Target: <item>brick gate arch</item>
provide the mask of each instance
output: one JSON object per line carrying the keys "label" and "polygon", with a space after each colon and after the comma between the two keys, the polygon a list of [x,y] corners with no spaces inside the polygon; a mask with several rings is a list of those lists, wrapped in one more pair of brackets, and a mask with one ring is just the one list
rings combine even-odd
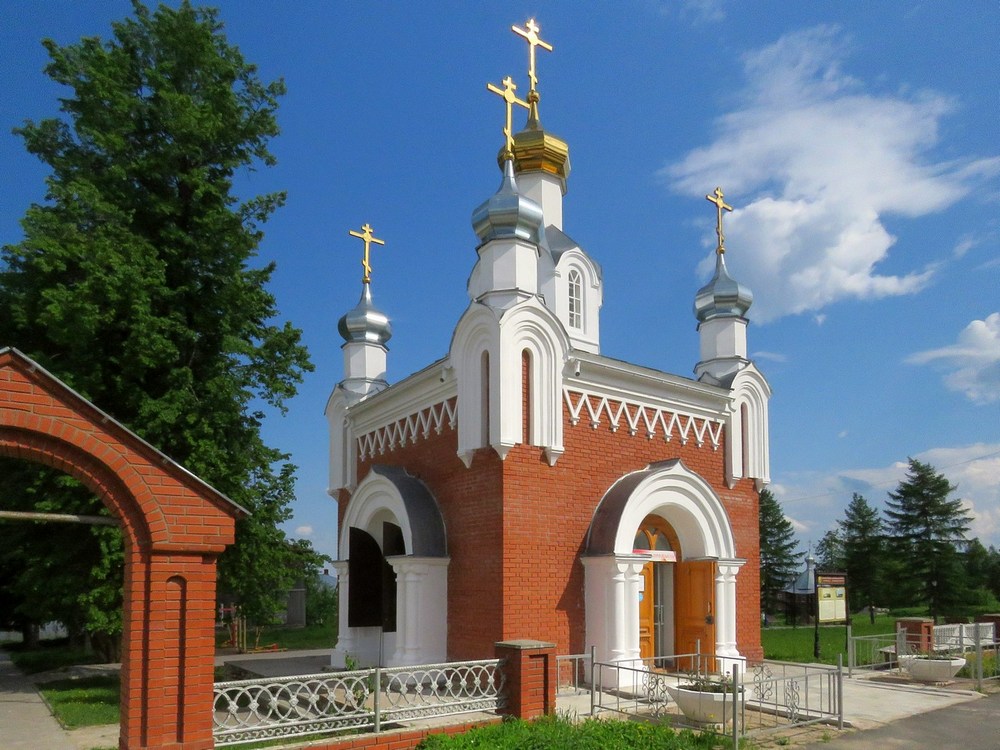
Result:
{"label": "brick gate arch", "polygon": [[247,512],[141,439],[21,353],[7,347],[0,350],[0,455],[41,463],[74,476],[96,494],[121,523],[125,544],[125,574],[120,749],[129,750],[160,748],[199,750],[212,747],[212,703],[216,570],[217,557],[234,539],[235,520]]}

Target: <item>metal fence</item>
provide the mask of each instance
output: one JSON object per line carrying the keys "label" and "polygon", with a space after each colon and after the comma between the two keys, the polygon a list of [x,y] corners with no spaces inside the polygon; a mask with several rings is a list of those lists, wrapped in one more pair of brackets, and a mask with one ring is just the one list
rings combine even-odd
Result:
{"label": "metal fence", "polygon": [[214,685],[214,737],[217,748],[270,739],[280,739],[344,731],[379,732],[401,721],[479,712],[494,712],[503,707],[504,674],[501,659],[392,668],[380,668],[267,679],[256,679],[221,682]]}
{"label": "metal fence", "polygon": [[557,695],[578,695],[590,691],[591,653],[581,653],[583,654],[561,655],[556,657],[557,671]]}
{"label": "metal fence", "polygon": [[972,623],[934,626],[929,653],[920,653],[926,649],[925,642],[901,629],[895,633],[866,636],[850,636],[848,643],[848,670],[850,676],[856,671],[874,671],[881,670],[901,673],[905,671],[909,659],[953,656],[964,659],[965,663],[954,677],[975,681],[976,689],[982,689],[982,682],[990,680],[1000,681],[1000,641],[996,636],[993,623]]}
{"label": "metal fence", "polygon": [[[624,662],[593,662],[591,685],[591,715],[606,712],[657,720],[670,716],[672,721],[682,720],[701,729],[722,734],[738,749],[739,739],[820,722],[843,728],[843,668],[769,661],[750,664],[742,658],[719,659],[700,653]],[[702,688],[714,684],[713,693],[695,690],[696,696],[680,694],[676,688],[691,682],[700,683]],[[688,707],[679,702],[692,700],[701,703],[712,702],[711,708],[699,707],[700,718],[690,718]]]}

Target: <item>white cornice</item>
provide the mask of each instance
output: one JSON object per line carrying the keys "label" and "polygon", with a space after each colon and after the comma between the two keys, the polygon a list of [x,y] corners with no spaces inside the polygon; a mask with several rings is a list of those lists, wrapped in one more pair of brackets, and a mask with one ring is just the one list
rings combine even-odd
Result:
{"label": "white cornice", "polygon": [[351,406],[347,413],[354,435],[359,436],[406,418],[428,407],[454,398],[457,393],[457,385],[447,357],[434,362],[423,369],[394,384],[377,394]]}
{"label": "white cornice", "polygon": [[731,409],[732,395],[729,390],[606,357],[574,350],[570,355],[571,366],[566,369],[564,388],[610,399],[644,405],[686,415],[715,420],[726,418]]}

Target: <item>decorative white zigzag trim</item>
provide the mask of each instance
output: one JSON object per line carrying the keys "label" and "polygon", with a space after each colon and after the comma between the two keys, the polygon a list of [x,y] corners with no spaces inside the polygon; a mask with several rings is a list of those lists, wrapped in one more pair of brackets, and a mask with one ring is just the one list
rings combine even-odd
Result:
{"label": "decorative white zigzag trim", "polygon": [[636,436],[641,428],[648,439],[654,438],[659,431],[667,442],[678,436],[683,446],[693,437],[698,447],[703,447],[707,437],[714,451],[718,449],[724,428],[723,421],[681,414],[659,407],[616,400],[617,406],[612,408],[612,402],[606,397],[564,389],[565,400],[570,413],[572,426],[578,425],[585,405],[591,428],[596,429],[606,417],[612,432],[617,432],[622,425],[626,426],[630,436]]}
{"label": "decorative white zigzag trim", "polygon": [[452,398],[422,409],[416,413],[357,437],[358,451],[360,460],[383,454],[388,451],[414,443],[419,439],[428,437],[432,429],[439,435],[447,424],[448,429],[454,429],[456,425],[456,399]]}

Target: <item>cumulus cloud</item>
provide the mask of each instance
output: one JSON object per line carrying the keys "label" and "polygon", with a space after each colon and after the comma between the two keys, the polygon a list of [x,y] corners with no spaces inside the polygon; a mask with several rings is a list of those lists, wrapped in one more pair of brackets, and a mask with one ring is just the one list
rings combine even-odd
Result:
{"label": "cumulus cloud", "polygon": [[950,371],[943,380],[949,389],[963,393],[976,404],[985,404],[1000,401],[1000,312],[994,312],[982,320],[973,320],[959,335],[956,343],[940,348],[916,353],[907,358],[907,362],[913,364],[941,363]]}
{"label": "cumulus cloud", "polygon": [[295,528],[296,535],[303,537],[310,537],[314,532],[314,528],[310,525],[301,525]]}
{"label": "cumulus cloud", "polygon": [[[789,34],[744,58],[745,83],[737,108],[716,119],[714,140],[661,171],[675,190],[692,195],[704,194],[720,183],[738,207],[728,218],[731,270],[755,292],[754,319],[762,322],[790,314],[817,311],[843,298],[867,299],[916,293],[930,282],[934,268],[915,268],[898,275],[877,272],[896,240],[884,225],[885,216],[919,217],[946,209],[1000,170],[1000,158],[933,163],[929,154],[937,143],[939,122],[955,108],[951,98],[929,91],[905,95],[874,94],[840,68],[847,51],[837,27],[821,26]],[[714,261],[708,257],[699,269],[707,275]]]}
{"label": "cumulus cloud", "polygon": [[[888,492],[895,489],[907,475],[908,462],[897,461],[885,466],[856,468],[827,473],[801,473],[787,476],[779,486],[781,492],[775,492],[786,513],[794,513],[798,523],[805,527],[812,541],[816,541],[841,518],[852,494],[856,492],[866,497],[875,508],[883,508]],[[913,457],[930,464],[957,488],[951,497],[960,498],[973,519],[968,536],[977,538],[985,545],[1000,546],[1000,443],[977,443],[964,446],[935,448],[917,454]]]}

